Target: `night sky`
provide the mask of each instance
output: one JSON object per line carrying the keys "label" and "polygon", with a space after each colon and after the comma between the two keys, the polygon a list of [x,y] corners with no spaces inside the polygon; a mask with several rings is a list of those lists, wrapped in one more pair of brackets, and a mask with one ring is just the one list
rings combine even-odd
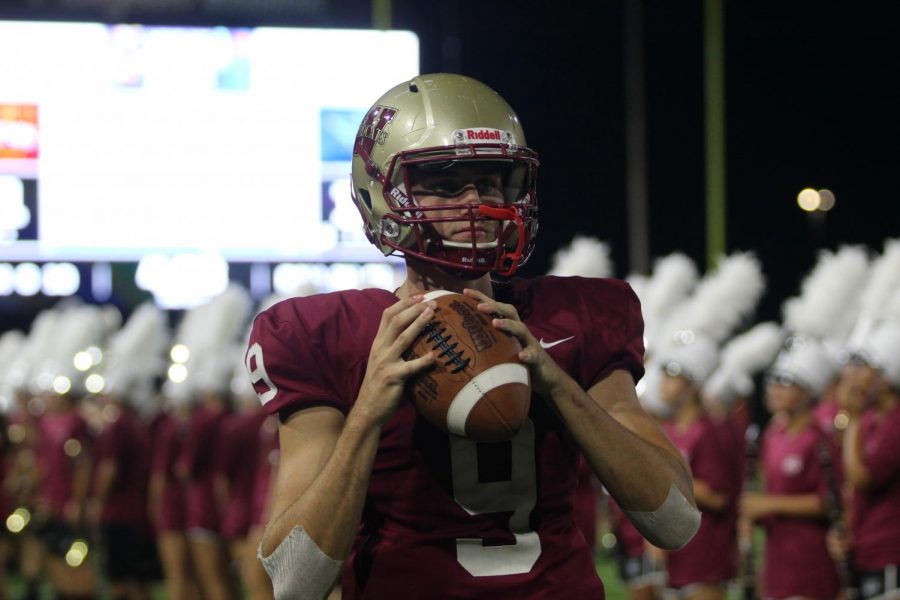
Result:
{"label": "night sky", "polygon": [[[770,286],[760,308],[760,319],[779,319],[781,302],[798,291],[800,281],[815,262],[817,250],[856,242],[880,251],[886,238],[900,235],[900,210],[897,203],[900,93],[895,85],[900,46],[897,37],[898,9],[869,5],[851,10],[809,2],[725,2],[725,39],[728,250],[753,250],[761,260]],[[517,107],[532,145],[541,153],[540,194],[541,234],[536,255],[525,271],[538,274],[547,269],[554,249],[581,232],[610,242],[618,277],[628,273],[625,209],[623,3],[587,2],[561,10],[564,3],[537,3],[526,9],[514,1],[459,4],[442,23],[443,32],[419,31],[423,45],[423,69],[461,66],[462,71],[491,83]],[[651,256],[655,258],[680,249],[702,266],[705,260],[702,2],[645,2],[644,23]],[[797,208],[796,194],[806,186],[832,189],[838,201],[833,212],[810,215]],[[430,37],[458,38],[459,57],[443,58]]]}
{"label": "night sky", "polygon": [[[900,92],[896,83],[900,44],[896,31],[900,8],[882,3],[767,2],[725,2],[725,36],[728,250],[753,250],[761,260],[769,285],[757,315],[762,319],[780,319],[780,303],[798,291],[800,280],[814,264],[817,250],[857,242],[880,252],[885,238],[900,236],[898,161]],[[393,0],[393,25],[419,34],[422,71],[457,71],[482,80],[498,90],[518,110],[531,146],[540,152],[539,196],[541,223],[537,252],[521,273],[534,276],[547,271],[554,251],[580,232],[609,242],[618,277],[628,274],[625,204],[624,14],[622,1],[530,2],[504,0],[440,1]],[[702,266],[705,260],[702,2],[645,1],[644,34],[651,256],[655,258],[680,249]],[[369,27],[371,14],[368,1],[321,1],[318,12],[280,17],[239,12],[211,13],[200,7],[167,14],[129,13],[132,22]],[[104,18],[100,15],[68,8],[73,2],[45,2],[39,11],[24,1],[0,4],[0,18]],[[816,221],[796,206],[796,193],[806,186],[833,190],[837,199],[836,209]],[[361,56],[376,69],[391,56]]]}

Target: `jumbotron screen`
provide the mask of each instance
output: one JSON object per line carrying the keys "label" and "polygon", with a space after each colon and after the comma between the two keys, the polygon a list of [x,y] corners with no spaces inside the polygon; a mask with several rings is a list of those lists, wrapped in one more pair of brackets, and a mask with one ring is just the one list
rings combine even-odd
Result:
{"label": "jumbotron screen", "polygon": [[349,198],[350,155],[358,124],[369,105],[390,86],[419,72],[419,39],[412,32],[283,28],[187,27],[0,21],[0,261],[136,261],[151,253],[203,252],[218,255],[228,261],[378,261],[380,254],[365,240],[358,213]]}

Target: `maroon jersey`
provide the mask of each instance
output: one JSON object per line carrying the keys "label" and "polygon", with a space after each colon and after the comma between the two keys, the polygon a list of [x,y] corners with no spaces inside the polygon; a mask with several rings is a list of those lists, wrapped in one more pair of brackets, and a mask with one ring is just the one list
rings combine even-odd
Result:
{"label": "maroon jersey", "polygon": [[154,524],[157,532],[166,532],[183,531],[185,527],[185,508],[184,489],[182,483],[176,475],[175,470],[176,459],[180,453],[183,434],[180,421],[164,413],[160,413],[159,418],[155,421],[152,457],[151,458],[151,471],[154,476],[162,478],[164,485]]}
{"label": "maroon jersey", "polygon": [[871,483],[868,489],[854,491],[851,529],[856,567],[862,571],[873,571],[882,569],[888,565],[900,565],[900,434],[900,405],[884,415],[874,410],[867,411],[861,418],[859,435],[862,446],[862,461],[871,476]]}
{"label": "maroon jersey", "polygon": [[610,497],[609,502],[610,513],[613,523],[613,530],[619,545],[619,551],[624,558],[632,558],[642,556],[645,552],[646,545],[645,540],[642,535],[628,518],[615,500]]}
{"label": "maroon jersey", "polygon": [[85,459],[89,444],[89,436],[87,424],[72,408],[63,412],[48,412],[39,419],[38,445],[36,454],[41,472],[37,493],[39,503],[46,507],[50,515],[61,519],[65,517],[63,509],[72,496],[73,479],[76,462]]}
{"label": "maroon jersey", "polygon": [[[443,591],[463,600],[488,597],[558,598],[563,589],[567,599],[602,598],[604,593],[589,550],[571,515],[580,453],[566,427],[541,398],[533,397],[529,419],[511,442],[478,443],[440,431],[420,417],[408,398],[384,427],[371,477],[360,530],[352,554],[344,568],[343,598],[439,597]],[[268,411],[286,413],[312,406],[331,406],[346,414],[356,400],[383,310],[399,300],[384,290],[349,291],[292,299],[273,306],[255,319],[247,356],[251,379]],[[642,320],[637,299],[626,283],[610,280],[546,277],[495,285],[495,298],[513,304],[535,337],[552,346],[547,351],[585,389],[618,368],[629,371],[637,381],[643,372]]]}
{"label": "maroon jersey", "polygon": [[573,501],[573,519],[585,538],[588,547],[592,549],[596,546],[597,504],[598,491],[594,486],[593,481],[594,475],[586,460],[582,457],[579,462],[578,473],[578,480]]}
{"label": "maroon jersey", "polygon": [[836,432],[835,419],[841,409],[836,396],[833,394],[825,396],[819,400],[813,411],[814,418],[821,429],[830,435],[835,436]]}
{"label": "maroon jersey", "polygon": [[259,431],[258,451],[254,470],[253,495],[251,510],[252,514],[251,526],[264,525],[268,520],[268,507],[274,475],[279,462],[278,421],[277,417],[269,415],[261,425]]}
{"label": "maroon jersey", "polygon": [[259,430],[267,415],[264,411],[258,411],[237,413],[226,416],[222,421],[218,443],[218,463],[217,470],[228,483],[228,495],[222,517],[220,532],[225,539],[237,539],[246,536],[251,524],[255,471],[259,449]]}
{"label": "maroon jersey", "polygon": [[96,464],[106,461],[112,461],[115,465],[116,475],[103,507],[101,518],[102,523],[125,523],[142,526],[147,523],[146,502],[146,495],[149,470],[149,436],[147,430],[131,410],[122,410],[117,419],[106,424],[98,436],[94,446]]}
{"label": "maroon jersey", "polygon": [[713,429],[719,440],[719,445],[727,454],[726,462],[729,466],[730,476],[725,488],[729,497],[737,498],[743,490],[747,472],[747,445],[746,432],[749,425],[743,415],[739,413],[732,413],[720,419],[710,417],[713,424]]}
{"label": "maroon jersey", "polygon": [[177,471],[186,475],[185,488],[185,529],[201,529],[214,532],[219,532],[220,517],[215,495],[215,465],[219,425],[225,415],[224,411],[201,405],[193,411],[177,460]]}
{"label": "maroon jersey", "polygon": [[[829,525],[825,517],[817,519],[785,515],[773,515],[763,521],[766,531],[765,561],[763,572],[764,596],[771,598],[785,598],[796,596],[815,598],[834,598],[838,596],[840,584],[836,568],[827,550],[826,537]],[[766,428],[761,446],[760,461],[767,495],[799,495],[816,494],[824,499],[828,491],[828,477],[823,473],[819,451],[828,451],[836,483],[841,480],[838,451],[825,432],[813,421],[801,432],[789,432],[784,421],[774,418]]]}
{"label": "maroon jersey", "polygon": [[739,490],[737,483],[741,469],[733,464],[734,451],[725,447],[724,440],[728,437],[721,425],[716,425],[707,415],[684,428],[666,422],[665,429],[674,444],[686,458],[691,468],[694,479],[704,481],[713,491],[727,495],[727,507],[721,511],[703,510],[700,527],[690,542],[680,550],[667,554],[668,583],[670,587],[679,588],[696,583],[720,583],[735,577],[737,560],[736,519],[736,501]]}

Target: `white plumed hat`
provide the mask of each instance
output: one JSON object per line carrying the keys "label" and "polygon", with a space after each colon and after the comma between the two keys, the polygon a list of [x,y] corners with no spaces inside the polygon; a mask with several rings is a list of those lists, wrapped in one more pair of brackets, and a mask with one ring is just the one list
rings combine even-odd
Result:
{"label": "white plumed hat", "polygon": [[633,282],[633,287],[640,300],[645,326],[645,335],[648,355],[651,355],[656,348],[655,342],[658,336],[657,332],[664,326],[664,321],[672,311],[684,301],[695,286],[699,278],[697,268],[685,254],[673,253],[656,261],[652,275],[640,281],[633,276],[628,279]]}
{"label": "white plumed hat", "polygon": [[715,269],[705,275],[690,298],[675,310],[666,320],[663,333],[670,336],[682,330],[687,330],[706,337],[717,343],[722,343],[736,330],[741,323],[752,315],[766,285],[760,263],[752,253],[735,253],[721,259]]}
{"label": "white plumed hat", "polygon": [[700,385],[704,384],[716,368],[718,356],[718,350],[716,344],[707,336],[686,333],[680,339],[666,348],[659,358],[666,373],[673,376],[682,376]]}
{"label": "white plumed hat", "polygon": [[722,349],[719,366],[703,387],[706,395],[715,401],[728,406],[739,397],[749,397],[754,391],[753,375],[769,367],[783,345],[784,335],[780,327],[771,321],[756,325],[746,332],[733,338]]}
{"label": "white plumed hat", "polygon": [[121,330],[112,335],[107,346],[107,359],[103,370],[104,384],[102,392],[119,398],[139,408],[149,409],[155,394],[153,383],[154,378],[162,374],[165,368],[164,355],[169,338],[166,314],[151,302],[147,301],[136,308]]}
{"label": "white plumed hat", "polygon": [[859,291],[868,277],[868,259],[864,248],[856,246],[843,246],[837,252],[821,251],[817,263],[803,281],[800,295],[787,300],[782,307],[785,329],[796,335],[826,339],[844,340],[849,334],[858,309]]}
{"label": "white plumed hat", "polygon": [[806,338],[798,337],[793,339],[790,347],[779,354],[770,370],[771,375],[777,377],[783,377],[807,390],[814,397],[820,396],[838,372],[839,367],[832,354],[822,343],[813,338]]}
{"label": "white plumed hat", "polygon": [[576,276],[601,278],[610,277],[613,272],[613,266],[609,254],[609,248],[607,244],[593,237],[578,235],[572,240],[568,246],[557,251],[553,257],[553,264],[550,274],[560,276]]}
{"label": "white plumed hat", "polygon": [[26,336],[21,332],[16,330],[12,330],[4,333],[0,338],[0,412],[7,413],[12,407],[15,387],[9,383],[8,373],[12,371],[14,362],[20,354],[26,342]]}
{"label": "white plumed hat", "polygon": [[189,350],[189,357],[185,364],[187,379],[179,384],[166,385],[164,391],[174,402],[188,401],[194,391],[225,393],[230,386],[234,361],[233,349],[245,327],[253,305],[248,290],[236,284],[231,284],[224,292],[207,303],[190,310],[184,316],[177,329],[175,342],[183,345]]}
{"label": "white plumed hat", "polygon": [[859,307],[857,320],[847,345],[854,346],[859,345],[869,333],[880,321],[900,319],[900,314],[893,312],[899,308],[900,302],[895,302],[892,297],[900,290],[900,238],[885,241],[885,251],[873,261],[869,276],[859,295]]}
{"label": "white plumed hat", "polygon": [[865,338],[850,347],[851,353],[857,355],[866,363],[880,371],[894,389],[900,391],[900,321],[889,321],[876,325]]}

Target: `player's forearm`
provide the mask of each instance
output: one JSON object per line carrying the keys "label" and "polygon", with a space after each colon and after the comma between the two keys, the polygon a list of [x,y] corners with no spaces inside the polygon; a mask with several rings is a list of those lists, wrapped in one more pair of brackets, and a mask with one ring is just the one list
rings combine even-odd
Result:
{"label": "player's forearm", "polygon": [[689,500],[693,497],[691,474],[679,456],[645,439],[619,422],[573,380],[570,379],[550,392],[552,401],[579,445],[593,471],[623,509],[634,511],[651,511],[657,509],[666,499],[670,489],[674,484]]}
{"label": "player's forearm", "polygon": [[[343,560],[349,555],[361,516],[373,464],[382,428],[372,424],[364,416],[350,412],[330,456],[319,473],[302,494],[279,515],[274,515],[265,532],[262,542],[262,553],[269,556],[296,526],[303,528],[325,554],[334,559]],[[285,471],[284,476],[291,476]]]}

